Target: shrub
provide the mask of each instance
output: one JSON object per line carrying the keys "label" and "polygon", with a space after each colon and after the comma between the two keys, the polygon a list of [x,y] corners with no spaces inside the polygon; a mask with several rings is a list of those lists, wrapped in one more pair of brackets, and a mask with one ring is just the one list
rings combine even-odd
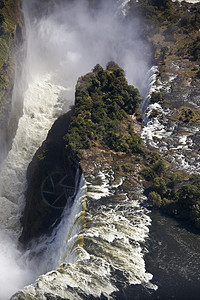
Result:
{"label": "shrub", "polygon": [[163,97],[163,93],[161,92],[152,92],[151,95],[151,102],[154,103],[158,103],[162,102]]}
{"label": "shrub", "polygon": [[148,181],[153,180],[156,176],[156,175],[153,169],[152,171],[152,168],[148,167],[144,167],[141,172],[141,175]]}
{"label": "shrub", "polygon": [[160,177],[157,177],[153,179],[153,186],[152,186],[155,191],[161,195],[165,195],[164,194],[166,191],[166,184],[164,179]]}
{"label": "shrub", "polygon": [[161,197],[157,192],[153,191],[148,194],[148,199],[150,203],[154,206],[158,207],[159,209],[162,205],[162,201]]}
{"label": "shrub", "polygon": [[124,172],[134,172],[135,170],[135,168],[134,164],[128,163],[127,163],[123,165],[122,168]]}
{"label": "shrub", "polygon": [[163,159],[159,159],[161,160],[156,161],[152,166],[153,171],[158,175],[161,176],[164,172],[166,169],[166,164]]}
{"label": "shrub", "polygon": [[123,70],[115,62],[109,62],[105,71],[100,65],[96,65],[91,73],[85,75],[80,78],[76,86],[74,115],[71,121],[68,132],[64,138],[66,145],[66,150],[72,155],[78,156],[80,158],[81,149],[86,149],[94,145],[96,141],[103,143],[115,151],[120,151],[128,153],[134,152],[138,153],[142,153],[142,145],[141,138],[130,128],[128,120],[128,114],[134,114],[138,108],[141,98],[137,89],[127,83]]}
{"label": "shrub", "polygon": [[184,207],[186,207],[193,206],[191,205],[198,203],[196,202],[200,202],[200,191],[198,186],[190,184],[185,184],[187,185],[183,185],[179,191],[179,204]]}
{"label": "shrub", "polygon": [[184,122],[189,123],[194,118],[195,114],[193,110],[189,108],[188,109],[184,108],[183,110],[182,108],[181,114],[179,118],[179,120]]}

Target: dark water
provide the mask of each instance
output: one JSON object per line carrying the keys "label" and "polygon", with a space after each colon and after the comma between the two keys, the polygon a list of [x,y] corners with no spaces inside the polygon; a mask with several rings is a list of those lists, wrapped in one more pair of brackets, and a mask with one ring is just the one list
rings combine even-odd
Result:
{"label": "dark water", "polygon": [[152,282],[158,286],[157,291],[152,291],[145,289],[140,286],[130,286],[116,294],[116,299],[122,300],[123,299],[163,299],[161,300],[170,299],[193,300],[200,299],[200,235],[185,228],[175,220],[165,216],[161,216],[159,212],[156,211],[151,213],[152,223],[150,230],[150,237],[148,243],[149,252],[146,256],[146,270],[154,275]]}

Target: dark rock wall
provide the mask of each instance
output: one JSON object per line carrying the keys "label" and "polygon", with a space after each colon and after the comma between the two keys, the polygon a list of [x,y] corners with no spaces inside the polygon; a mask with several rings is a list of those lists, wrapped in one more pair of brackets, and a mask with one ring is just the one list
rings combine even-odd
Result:
{"label": "dark rock wall", "polygon": [[53,226],[59,223],[63,210],[66,205],[71,206],[76,193],[81,175],[81,169],[78,162],[72,160],[68,160],[66,156],[63,155],[64,147],[64,143],[63,136],[66,134],[70,121],[73,112],[71,111],[58,118],[52,127],[46,139],[42,145],[38,150],[28,168],[27,175],[28,185],[26,193],[26,205],[22,219],[23,231],[20,240],[23,244],[27,244],[30,240],[43,234],[47,234]]}

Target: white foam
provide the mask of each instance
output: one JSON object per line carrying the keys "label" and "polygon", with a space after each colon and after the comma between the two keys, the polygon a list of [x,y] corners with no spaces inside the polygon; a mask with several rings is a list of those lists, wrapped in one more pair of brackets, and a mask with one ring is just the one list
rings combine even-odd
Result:
{"label": "white foam", "polygon": [[[0,232],[5,238],[1,240],[0,249],[0,260],[5,261],[11,261],[7,268],[8,272],[5,272],[3,277],[0,278],[0,286],[4,287],[3,300],[7,299],[14,291],[13,289],[17,290],[30,281],[31,276],[27,276],[28,272],[27,266],[22,267],[22,260],[19,258],[20,254],[16,249],[19,236],[21,232],[21,228],[20,217],[25,204],[24,194],[26,183],[26,170],[35,152],[40,146],[60,111],[62,104],[61,94],[64,89],[60,86],[54,85],[51,81],[51,77],[49,73],[33,80],[30,84],[25,94],[23,114],[19,121],[18,129],[14,138],[12,147],[2,167],[0,178],[1,185],[0,208]],[[7,252],[3,250],[5,246],[10,249]],[[5,286],[3,283],[7,280],[10,284]],[[13,267],[10,271],[9,266]],[[0,291],[0,296],[3,294]],[[9,258],[13,255],[12,259]]]}
{"label": "white foam", "polygon": [[96,178],[93,178],[94,182],[100,178],[103,179],[99,185],[99,190],[103,185],[103,189],[107,188],[110,194],[105,197],[104,193],[98,196],[91,194],[89,190],[93,190],[92,181],[87,185],[88,189],[89,207],[85,214],[86,226],[82,233],[84,237],[84,244],[83,248],[79,247],[79,257],[76,261],[76,264],[69,263],[68,259],[62,260],[63,264],[56,270],[41,276],[37,280],[35,285],[26,287],[11,300],[19,299],[20,295],[25,295],[25,297],[40,295],[42,300],[46,292],[54,294],[64,298],[75,299],[82,299],[80,292],[87,298],[90,294],[97,298],[102,294],[109,299],[113,299],[112,292],[117,291],[113,278],[115,270],[121,271],[129,284],[139,284],[152,289],[156,289],[156,286],[151,283],[152,275],[146,271],[145,266],[144,256],[147,251],[144,246],[145,241],[148,236],[151,220],[148,215],[148,211],[140,203],[146,200],[141,185],[135,191],[135,196],[131,199],[122,195],[122,200],[119,193],[115,195],[116,189],[111,187],[105,178],[109,178],[109,175],[101,172]]}
{"label": "white foam", "polygon": [[[1,215],[8,214],[8,206],[10,203],[11,211],[14,207],[16,208],[13,218],[19,219],[19,215],[20,215],[24,205],[24,193],[26,181],[26,169],[36,151],[40,146],[46,137],[48,131],[56,118],[56,115],[60,109],[61,103],[59,97],[64,88],[51,84],[49,73],[39,78],[36,78],[29,86],[25,94],[24,103],[23,115],[20,119],[16,135],[13,142],[12,147],[3,165],[1,173],[1,196],[3,197],[2,201],[8,201],[9,204],[6,207],[6,213],[3,205],[0,206],[1,211]],[[20,225],[16,228],[16,221],[13,225],[14,231],[20,231]],[[7,224],[5,223],[1,224],[1,228],[6,228]],[[54,106],[60,103],[56,108]]]}
{"label": "white foam", "polygon": [[[96,184],[91,185],[90,190],[90,192],[88,192],[88,195],[93,198],[97,199],[97,200],[103,197],[109,196],[110,193],[109,188],[109,181],[107,177],[106,179],[106,174],[102,172],[101,171],[98,175],[98,179],[99,179],[101,183],[100,185],[98,184],[94,185]],[[89,181],[87,184],[90,185]]]}

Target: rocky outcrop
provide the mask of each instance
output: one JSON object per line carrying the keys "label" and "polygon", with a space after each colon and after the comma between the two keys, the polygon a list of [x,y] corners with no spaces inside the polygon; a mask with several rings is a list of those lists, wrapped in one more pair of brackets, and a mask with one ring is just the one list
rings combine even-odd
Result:
{"label": "rocky outcrop", "polygon": [[28,187],[26,193],[26,204],[22,219],[23,230],[20,239],[21,243],[25,245],[32,239],[40,236],[43,234],[48,234],[52,228],[58,224],[63,211],[66,205],[71,206],[77,191],[82,171],[77,160],[69,159],[63,154],[64,146],[65,146],[63,138],[68,129],[72,113],[72,110],[66,114],[58,118],[52,127],[46,139],[35,155],[27,170],[27,175]]}
{"label": "rocky outcrop", "polygon": [[[138,103],[140,99],[138,91],[128,84],[124,76],[124,71],[117,64],[113,63],[108,64],[107,71],[98,65],[94,68],[94,71],[80,78],[77,83],[76,92],[75,108],[62,116],[55,122],[48,135],[47,138],[35,155],[27,170],[27,175],[28,187],[26,193],[26,204],[22,219],[23,232],[20,238],[20,242],[25,245],[32,239],[48,233],[58,224],[63,211],[66,205],[71,205],[78,189],[80,177],[82,173],[80,165],[82,166],[86,178],[101,171],[107,171],[111,166],[116,174],[116,183],[119,179],[119,177],[129,175],[129,181],[133,184],[139,180],[138,172],[144,159],[144,155],[148,155],[148,151],[141,142],[140,135],[134,131],[141,131],[142,125],[138,109]],[[120,133],[117,132],[119,127],[121,127]],[[121,110],[122,116],[118,115]],[[108,91],[106,96],[105,91]]]}

